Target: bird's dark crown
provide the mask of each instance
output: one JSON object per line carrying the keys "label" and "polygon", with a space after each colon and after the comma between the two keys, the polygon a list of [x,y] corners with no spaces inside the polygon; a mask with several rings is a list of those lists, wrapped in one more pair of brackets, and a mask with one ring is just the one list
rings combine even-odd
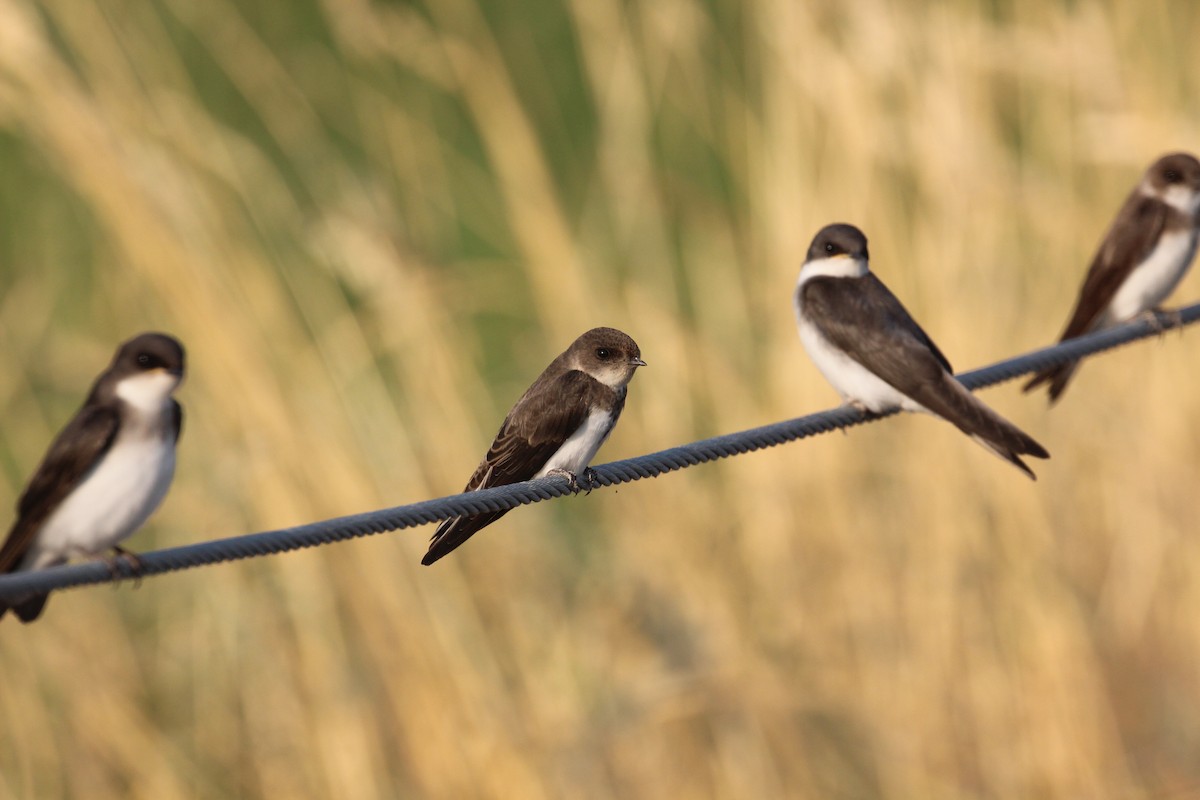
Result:
{"label": "bird's dark crown", "polygon": [[825,226],[815,236],[808,250],[807,257],[809,261],[840,256],[847,256],[858,259],[869,260],[867,238],[857,227],[844,223],[836,223]]}
{"label": "bird's dark crown", "polygon": [[582,359],[599,363],[640,360],[640,349],[634,340],[622,331],[606,327],[598,327],[585,332],[573,342],[569,350]]}
{"label": "bird's dark crown", "polygon": [[120,375],[129,375],[161,369],[178,376],[183,376],[185,364],[185,352],[178,340],[166,334],[150,332],[138,335],[122,344],[113,359],[112,370]]}
{"label": "bird's dark crown", "polygon": [[1174,185],[1186,185],[1200,190],[1200,160],[1187,152],[1178,152],[1162,156],[1149,168],[1147,178],[1156,189],[1162,190]]}

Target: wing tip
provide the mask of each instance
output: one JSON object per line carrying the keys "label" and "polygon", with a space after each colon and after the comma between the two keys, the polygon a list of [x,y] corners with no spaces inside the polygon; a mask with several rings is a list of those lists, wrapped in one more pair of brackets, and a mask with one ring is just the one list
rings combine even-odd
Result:
{"label": "wing tip", "polygon": [[1023,385],[1022,389],[1023,393],[1031,393],[1051,378],[1051,371],[1045,370],[1034,374],[1032,378]]}
{"label": "wing tip", "polygon": [[1016,448],[1006,445],[1000,445],[997,449],[1005,459],[1009,461],[1019,468],[1032,480],[1036,481],[1037,477],[1033,470],[1022,460],[1021,455],[1041,459],[1050,459],[1050,453],[1039,443],[1030,436],[1014,426],[1013,429],[1019,437],[1020,448]]}
{"label": "wing tip", "polygon": [[1077,367],[1078,362],[1070,362],[1059,366],[1047,369],[1037,373],[1023,387],[1023,392],[1029,393],[1045,384],[1049,382],[1048,393],[1049,406],[1055,405],[1067,387]]}
{"label": "wing tip", "polygon": [[1030,437],[1028,448],[1021,454],[1041,459],[1048,459],[1051,457],[1049,452],[1041,445]]}
{"label": "wing tip", "polygon": [[1017,467],[1031,480],[1035,482],[1037,481],[1037,475],[1016,453],[1008,453],[1008,460]]}
{"label": "wing tip", "polygon": [[444,521],[438,527],[431,538],[429,546],[421,561],[422,566],[431,565],[457,547],[462,540],[451,543],[447,540],[449,535],[463,518],[459,517]]}
{"label": "wing tip", "polygon": [[38,594],[14,604],[11,607],[21,622],[27,624],[32,622],[40,617],[48,600],[48,594]]}
{"label": "wing tip", "polygon": [[440,548],[438,548],[438,542],[433,542],[421,558],[421,566],[429,566],[442,557],[451,551],[440,552]]}

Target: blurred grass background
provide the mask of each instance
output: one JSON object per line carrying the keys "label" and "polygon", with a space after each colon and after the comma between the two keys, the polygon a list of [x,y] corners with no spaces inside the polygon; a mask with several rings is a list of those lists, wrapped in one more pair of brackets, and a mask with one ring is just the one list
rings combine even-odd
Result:
{"label": "blurred grass background", "polygon": [[[1059,333],[1090,255],[1123,197],[1154,156],[1200,142],[1200,6],[1187,0],[795,3],[777,0],[438,0],[434,2],[161,0],[0,0],[0,504],[7,508],[120,339],[145,328],[169,330],[188,345],[187,419],[175,489],[132,547],[143,550],[398,504],[460,490],[511,403],[553,356],[590,325],[616,325],[636,337],[648,362],[600,462],[830,407],[837,397],[803,355],[789,298],[808,239],[827,221],[855,221],[870,235],[874,266],[962,370],[1049,342]],[[148,580],[140,587],[57,594],[40,624],[0,630],[0,797],[177,798],[741,798],[1200,797],[1200,544],[1194,535],[1200,463],[1196,332],[1143,344],[1090,362],[1054,414],[1010,385],[985,398],[1053,451],[1035,485],[933,419],[910,417],[511,514],[432,569],[417,566],[430,529]],[[1193,275],[1175,301],[1197,296]]]}

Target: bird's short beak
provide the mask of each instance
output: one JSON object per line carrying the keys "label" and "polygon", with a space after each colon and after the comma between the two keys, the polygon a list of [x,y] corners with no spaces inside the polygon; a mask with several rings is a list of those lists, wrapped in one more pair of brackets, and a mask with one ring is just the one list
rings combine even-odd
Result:
{"label": "bird's short beak", "polygon": [[171,369],[167,369],[166,372],[174,377],[179,378],[183,377],[183,368],[173,368]]}
{"label": "bird's short beak", "polygon": [[633,366],[638,367],[647,366],[647,363],[639,357],[631,359],[629,363]]}

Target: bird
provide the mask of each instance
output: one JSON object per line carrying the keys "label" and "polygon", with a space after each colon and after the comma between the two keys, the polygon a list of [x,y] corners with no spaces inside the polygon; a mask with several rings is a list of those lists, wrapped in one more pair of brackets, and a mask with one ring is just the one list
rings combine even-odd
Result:
{"label": "bird", "polygon": [[[581,472],[589,489],[594,483],[589,463],[611,432],[624,408],[628,384],[638,367],[646,366],[637,343],[626,333],[610,327],[596,327],[584,333],[551,362],[509,411],[485,456],[463,489],[468,492],[554,475],[566,478],[573,490],[578,491]],[[473,534],[502,517],[507,510],[447,519],[437,527],[421,564],[429,566],[461,545]]]}
{"label": "bird", "polygon": [[[146,521],[166,495],[175,471],[176,449],[183,418],[181,406],[172,396],[184,377],[185,355],[182,345],[170,335],[148,331],[121,343],[108,367],[97,377],[83,405],[56,437],[19,498],[16,518],[0,550],[0,574],[42,569],[64,563],[72,557],[97,557],[109,550],[138,567],[137,557],[119,545]],[[0,619],[11,608],[22,622],[29,623],[40,617],[49,595],[41,593],[0,601]]]}
{"label": "bird", "polygon": [[822,228],[812,240],[795,289],[794,306],[801,342],[815,365],[845,401],[861,412],[883,413],[892,410],[923,411],[947,420],[986,448],[1016,466],[1032,480],[1037,478],[1020,456],[1048,458],[1049,454],[1040,444],[981,402],[955,379],[950,362],[889,289],[870,271],[867,237],[855,226],[838,222]]}
{"label": "bird", "polygon": [[[1119,324],[1159,308],[1185,275],[1195,256],[1200,225],[1200,160],[1188,153],[1180,152],[1163,155],[1149,167],[1117,213],[1091,263],[1060,342]],[[1023,388],[1027,393],[1047,383],[1050,404],[1054,404],[1062,395],[1080,363],[1073,361],[1039,371]]]}

